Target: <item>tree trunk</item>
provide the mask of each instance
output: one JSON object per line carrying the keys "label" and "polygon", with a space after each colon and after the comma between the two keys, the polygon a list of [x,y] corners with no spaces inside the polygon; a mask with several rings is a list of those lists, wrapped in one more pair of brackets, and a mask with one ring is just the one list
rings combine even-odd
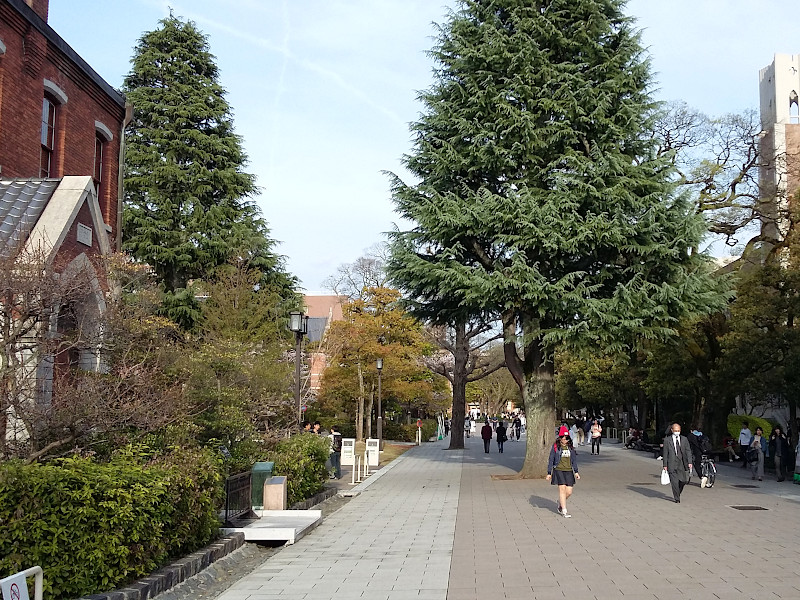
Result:
{"label": "tree trunk", "polygon": [[464,426],[466,407],[467,364],[469,357],[469,348],[466,333],[466,323],[458,323],[454,325],[455,335],[453,378],[452,382],[453,390],[453,398],[450,443],[449,449],[464,449]]}
{"label": "tree trunk", "polygon": [[364,404],[365,400],[364,383],[363,373],[360,361],[357,364],[359,391],[358,405],[356,421],[356,438],[358,442],[364,439],[363,435],[364,431]]}
{"label": "tree trunk", "polygon": [[554,443],[556,410],[555,401],[554,366],[551,358],[544,361],[540,340],[536,340],[526,347],[526,355],[524,359],[524,387],[523,391],[527,428],[527,439],[525,460],[519,475],[525,479],[546,477],[550,446]]}
{"label": "tree trunk", "polygon": [[373,416],[372,418],[374,399],[374,383],[370,391],[369,398],[366,411],[366,424],[367,432],[366,434],[367,438],[372,439],[372,428]]}

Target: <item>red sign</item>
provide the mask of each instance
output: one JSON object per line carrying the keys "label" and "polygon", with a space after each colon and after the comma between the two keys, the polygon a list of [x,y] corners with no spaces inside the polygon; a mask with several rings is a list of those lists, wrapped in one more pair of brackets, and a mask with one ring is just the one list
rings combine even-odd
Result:
{"label": "red sign", "polygon": [[421,427],[423,423],[422,419],[418,419],[417,422],[417,426],[420,427]]}
{"label": "red sign", "polygon": [[20,596],[21,597],[18,585],[14,582],[11,586],[10,590],[11,594],[11,600],[20,600]]}

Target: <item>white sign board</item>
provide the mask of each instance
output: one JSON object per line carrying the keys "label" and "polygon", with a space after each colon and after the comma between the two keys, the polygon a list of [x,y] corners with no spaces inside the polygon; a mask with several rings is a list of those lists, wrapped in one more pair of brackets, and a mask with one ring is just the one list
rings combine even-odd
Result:
{"label": "white sign board", "polygon": [[0,581],[0,591],[2,591],[2,596],[3,600],[29,600],[26,578],[24,573],[19,573],[1,580]]}
{"label": "white sign board", "polygon": [[355,438],[342,438],[341,465],[354,466],[355,448]]}
{"label": "white sign board", "polygon": [[379,464],[379,455],[380,451],[379,446],[379,439],[366,439],[366,448],[368,459],[368,465],[371,467],[377,467]]}

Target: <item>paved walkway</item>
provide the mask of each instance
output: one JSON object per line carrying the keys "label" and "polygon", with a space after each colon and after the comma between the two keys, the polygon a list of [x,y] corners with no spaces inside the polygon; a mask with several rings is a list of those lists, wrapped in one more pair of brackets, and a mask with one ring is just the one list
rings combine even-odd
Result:
{"label": "paved walkway", "polygon": [[[731,487],[752,484],[744,471],[722,465],[716,487],[703,491],[694,482],[685,489],[681,505],[672,503],[669,488],[658,485],[660,464],[649,455],[605,444],[599,457],[581,451],[581,476],[569,506],[573,518],[565,519],[556,513],[556,488],[543,481],[492,480],[491,474],[512,474],[521,464],[525,443],[507,442],[505,454],[483,454],[481,439],[469,438],[466,451],[445,451],[446,441],[427,444],[406,453],[376,481],[297,544],[283,549],[221,596],[219,600],[307,599],[428,600],[526,599],[643,600],[683,598],[716,600],[800,598],[800,486],[764,480],[755,489]],[[759,505],[769,510],[736,511],[730,505]]]}

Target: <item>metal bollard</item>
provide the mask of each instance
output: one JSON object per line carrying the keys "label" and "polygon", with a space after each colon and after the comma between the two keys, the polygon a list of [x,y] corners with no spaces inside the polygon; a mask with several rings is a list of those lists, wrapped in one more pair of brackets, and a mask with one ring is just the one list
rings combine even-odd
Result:
{"label": "metal bollard", "polygon": [[366,478],[370,476],[369,464],[369,456],[367,451],[365,449],[364,458],[363,456],[364,468],[364,478]]}

